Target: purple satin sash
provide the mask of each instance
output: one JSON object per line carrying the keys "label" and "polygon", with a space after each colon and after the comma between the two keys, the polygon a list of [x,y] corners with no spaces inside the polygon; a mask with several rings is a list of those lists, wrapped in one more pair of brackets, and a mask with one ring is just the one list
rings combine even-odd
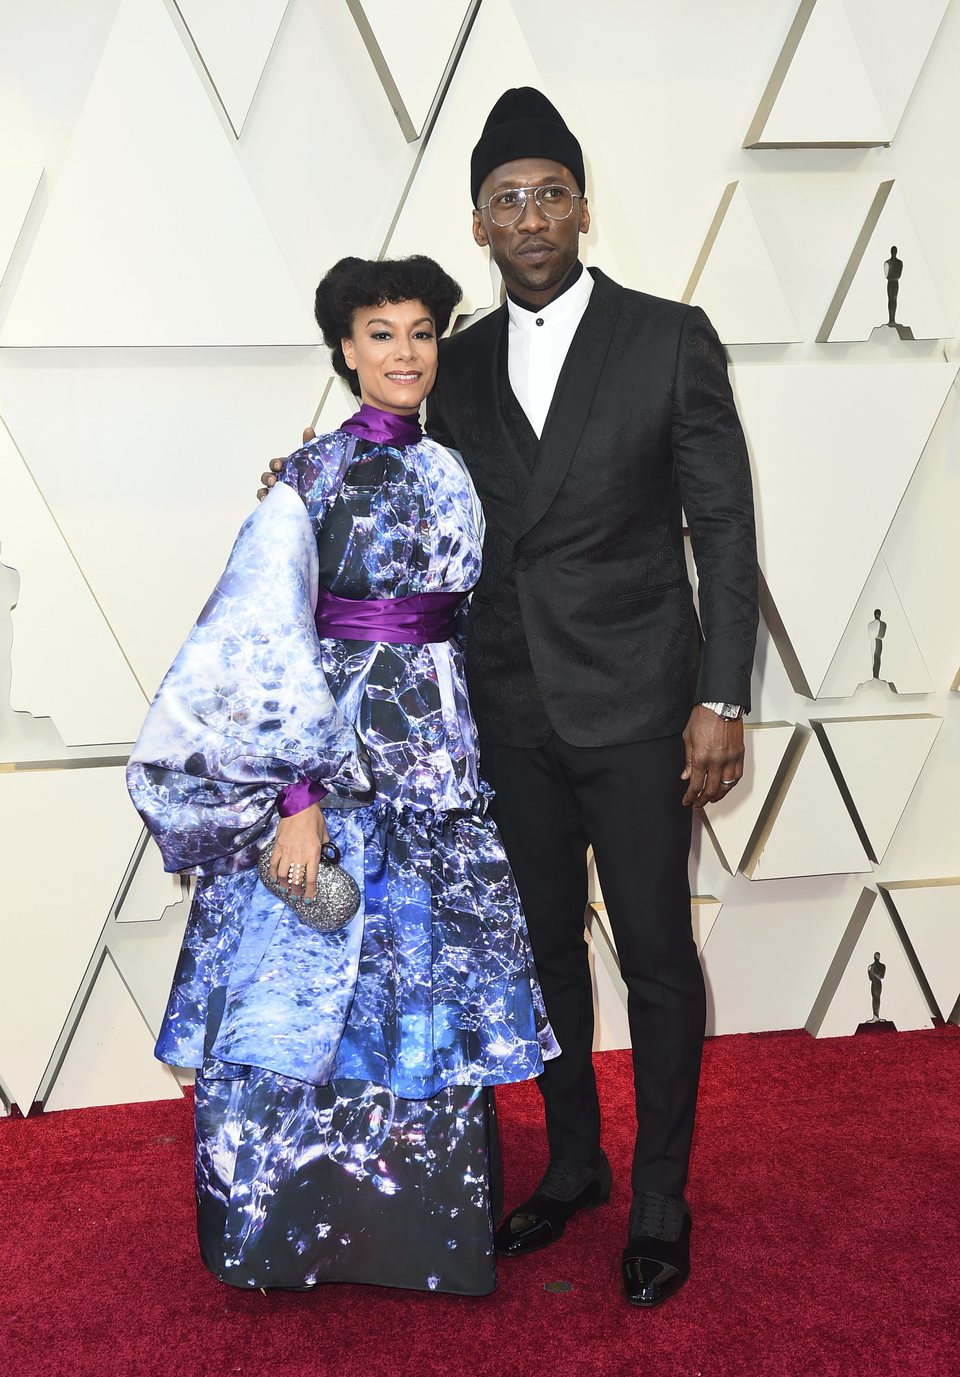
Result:
{"label": "purple satin sash", "polygon": [[315,803],[320,804],[329,792],[317,781],[305,778],[292,785],[286,786],[278,795],[277,806],[280,817],[285,818],[299,813]]}
{"label": "purple satin sash", "polygon": [[343,599],[320,587],[315,616],[319,637],[405,644],[426,644],[447,641],[454,635],[456,610],[468,594],[461,592],[440,592],[417,594],[401,597],[370,600]]}
{"label": "purple satin sash", "polygon": [[383,410],[364,403],[356,414],[341,424],[341,429],[362,439],[375,443],[394,446],[399,448],[419,442],[423,433],[416,414],[404,415]]}
{"label": "purple satin sash", "polygon": [[[437,592],[374,600],[342,599],[320,586],[315,617],[319,637],[403,644],[423,644],[445,642],[454,635],[456,610],[468,594],[461,592]],[[327,792],[321,783],[305,778],[283,789],[278,796],[277,806],[281,817],[288,817],[322,801]]]}

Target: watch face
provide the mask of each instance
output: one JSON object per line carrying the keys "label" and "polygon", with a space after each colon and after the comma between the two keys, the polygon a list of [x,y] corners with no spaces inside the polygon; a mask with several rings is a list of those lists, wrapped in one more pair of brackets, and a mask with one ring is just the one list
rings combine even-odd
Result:
{"label": "watch face", "polygon": [[717,702],[706,702],[701,705],[716,713],[726,720],[738,720],[743,714],[742,709],[740,705]]}

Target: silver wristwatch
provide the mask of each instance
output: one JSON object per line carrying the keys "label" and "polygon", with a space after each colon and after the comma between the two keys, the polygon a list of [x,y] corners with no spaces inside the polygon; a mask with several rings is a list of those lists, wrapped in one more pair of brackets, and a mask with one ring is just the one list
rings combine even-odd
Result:
{"label": "silver wristwatch", "polygon": [[744,714],[744,710],[743,706],[721,702],[703,702],[700,705],[714,712],[722,718],[726,720],[736,720],[741,718]]}

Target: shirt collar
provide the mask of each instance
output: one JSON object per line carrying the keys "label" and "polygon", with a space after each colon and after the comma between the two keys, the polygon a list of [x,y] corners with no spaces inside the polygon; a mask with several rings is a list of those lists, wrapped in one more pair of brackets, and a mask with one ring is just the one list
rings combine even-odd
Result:
{"label": "shirt collar", "polygon": [[530,332],[548,329],[581,315],[585,309],[594,285],[593,276],[584,269],[573,284],[563,291],[548,304],[540,309],[533,309],[518,304],[508,297],[507,306],[511,328]]}

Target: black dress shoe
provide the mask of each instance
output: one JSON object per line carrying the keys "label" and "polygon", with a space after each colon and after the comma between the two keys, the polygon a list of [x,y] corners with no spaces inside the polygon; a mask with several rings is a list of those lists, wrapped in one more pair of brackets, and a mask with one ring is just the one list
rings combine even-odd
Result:
{"label": "black dress shoe", "polygon": [[651,1309],[672,1296],[686,1281],[690,1271],[689,1244],[691,1229],[690,1213],[685,1201],[651,1192],[639,1192],[634,1194],[630,1215],[628,1242],[622,1257],[622,1274],[626,1298],[631,1304]]}
{"label": "black dress shoe", "polygon": [[510,1256],[519,1256],[550,1245],[560,1238],[568,1221],[578,1210],[599,1206],[610,1199],[612,1175],[608,1160],[602,1152],[597,1166],[560,1159],[551,1163],[540,1185],[531,1197],[507,1216],[494,1236],[497,1253]]}

